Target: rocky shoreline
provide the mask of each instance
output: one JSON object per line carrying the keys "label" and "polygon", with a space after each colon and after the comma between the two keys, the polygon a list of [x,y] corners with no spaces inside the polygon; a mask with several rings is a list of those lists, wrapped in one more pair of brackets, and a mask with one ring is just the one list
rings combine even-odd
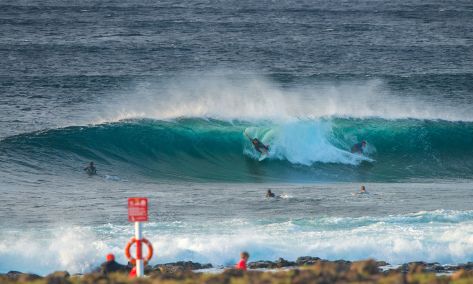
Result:
{"label": "rocky shoreline", "polygon": [[[459,270],[473,271],[473,262],[469,262],[464,264],[452,265],[444,265],[437,263],[420,262],[422,261],[405,263],[401,265],[391,265],[384,261],[375,261],[375,265],[379,268],[380,271],[389,272],[397,272],[406,273],[410,270],[414,269],[419,272],[446,273],[452,273]],[[343,266],[349,266],[354,262],[343,260],[330,261],[316,257],[306,256],[297,258],[295,261],[290,261],[283,258],[273,261],[264,260],[251,262],[248,263],[248,269],[267,270],[285,268],[295,268],[314,265],[319,262],[324,263],[334,263]],[[164,270],[172,272],[191,270],[196,271],[215,268],[211,263],[203,264],[190,261],[181,261],[179,262],[162,264],[158,264],[153,267],[147,267],[146,271],[150,273],[157,270],[164,271]],[[216,267],[224,270],[232,267]]]}
{"label": "rocky shoreline", "polygon": [[[460,283],[473,283],[473,262],[456,265],[442,265],[438,263],[416,262],[407,263],[397,266],[391,266],[388,262],[371,260],[353,262],[344,260],[329,261],[315,257],[306,256],[297,258],[294,262],[280,258],[275,261],[256,261],[247,263],[250,271],[246,272],[236,270],[230,267],[214,267],[210,264],[203,264],[190,261],[183,261],[147,266],[145,272],[148,277],[143,280],[129,279],[126,272],[109,275],[104,275],[97,273],[71,275],[65,271],[58,271],[43,277],[35,274],[12,271],[0,275],[0,283],[49,283],[53,284],[86,283],[96,283],[104,281],[103,283],[152,283],[182,283],[186,282],[199,283],[229,283],[240,278],[244,278],[243,283],[281,283],[280,279],[285,279],[282,283],[313,283],[360,282],[373,283],[381,281],[387,283],[451,283],[456,281],[468,280]],[[298,276],[303,275],[304,281],[300,280]],[[214,273],[207,273],[213,268]]]}

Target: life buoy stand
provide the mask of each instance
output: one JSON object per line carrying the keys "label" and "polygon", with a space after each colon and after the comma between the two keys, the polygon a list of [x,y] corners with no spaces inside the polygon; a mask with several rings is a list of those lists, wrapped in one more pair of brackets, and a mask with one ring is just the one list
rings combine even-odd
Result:
{"label": "life buoy stand", "polygon": [[[126,245],[125,250],[125,255],[129,262],[133,264],[134,265],[136,265],[136,258],[132,257],[131,254],[130,250],[133,244],[137,243],[138,240],[133,237],[133,238],[130,239]],[[141,238],[141,243],[145,244],[147,246],[148,250],[148,252],[145,258],[143,258],[144,262],[144,265],[146,265],[153,255],[153,247],[152,245],[147,239],[143,238],[142,240]]]}

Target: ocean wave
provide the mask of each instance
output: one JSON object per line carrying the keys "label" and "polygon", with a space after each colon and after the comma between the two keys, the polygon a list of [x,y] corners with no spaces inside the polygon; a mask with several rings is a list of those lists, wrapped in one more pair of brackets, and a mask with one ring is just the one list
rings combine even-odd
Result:
{"label": "ocean wave", "polygon": [[[77,165],[92,160],[114,169],[114,174],[126,179],[130,172],[137,173],[164,180],[239,181],[252,181],[263,180],[291,182],[304,181],[355,181],[361,179],[375,181],[442,178],[447,179],[470,178],[473,167],[473,123],[421,120],[340,119],[301,120],[277,123],[272,121],[250,122],[236,121],[232,122],[198,119],[181,119],[171,121],[137,120],[83,127],[73,127],[30,133],[9,137],[0,141],[0,147],[4,168],[20,167],[41,172],[53,166],[62,170],[76,170]],[[256,137],[271,146],[267,160],[258,161],[259,155],[245,136],[245,132],[252,137]],[[351,145],[365,139],[369,144],[364,155],[350,153]]]}

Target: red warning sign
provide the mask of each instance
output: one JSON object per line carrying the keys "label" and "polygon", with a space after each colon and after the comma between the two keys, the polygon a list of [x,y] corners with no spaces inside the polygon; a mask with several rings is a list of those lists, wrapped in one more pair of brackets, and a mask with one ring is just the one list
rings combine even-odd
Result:
{"label": "red warning sign", "polygon": [[128,198],[128,220],[131,222],[141,222],[148,221],[148,200],[147,198],[137,197],[131,197],[133,198]]}

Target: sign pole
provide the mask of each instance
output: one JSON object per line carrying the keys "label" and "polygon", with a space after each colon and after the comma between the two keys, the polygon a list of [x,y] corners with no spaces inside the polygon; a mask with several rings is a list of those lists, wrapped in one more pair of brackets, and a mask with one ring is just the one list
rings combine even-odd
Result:
{"label": "sign pole", "polygon": [[[141,197],[132,197],[128,199],[128,220],[135,223],[135,235],[134,242],[136,242],[136,274],[138,278],[144,276],[144,262],[142,248],[143,240],[148,246],[148,255],[146,261],[148,261],[152,256],[152,248],[147,240],[143,238],[142,227],[142,222],[148,222],[148,199]],[[129,251],[130,246],[127,247],[125,254],[129,260],[131,259],[131,255]]]}
{"label": "sign pole", "polygon": [[136,267],[137,277],[141,277],[144,276],[144,263],[142,255],[142,243],[141,241],[143,237],[142,236],[142,223],[140,222],[135,222],[135,239],[137,240],[136,245]]}

